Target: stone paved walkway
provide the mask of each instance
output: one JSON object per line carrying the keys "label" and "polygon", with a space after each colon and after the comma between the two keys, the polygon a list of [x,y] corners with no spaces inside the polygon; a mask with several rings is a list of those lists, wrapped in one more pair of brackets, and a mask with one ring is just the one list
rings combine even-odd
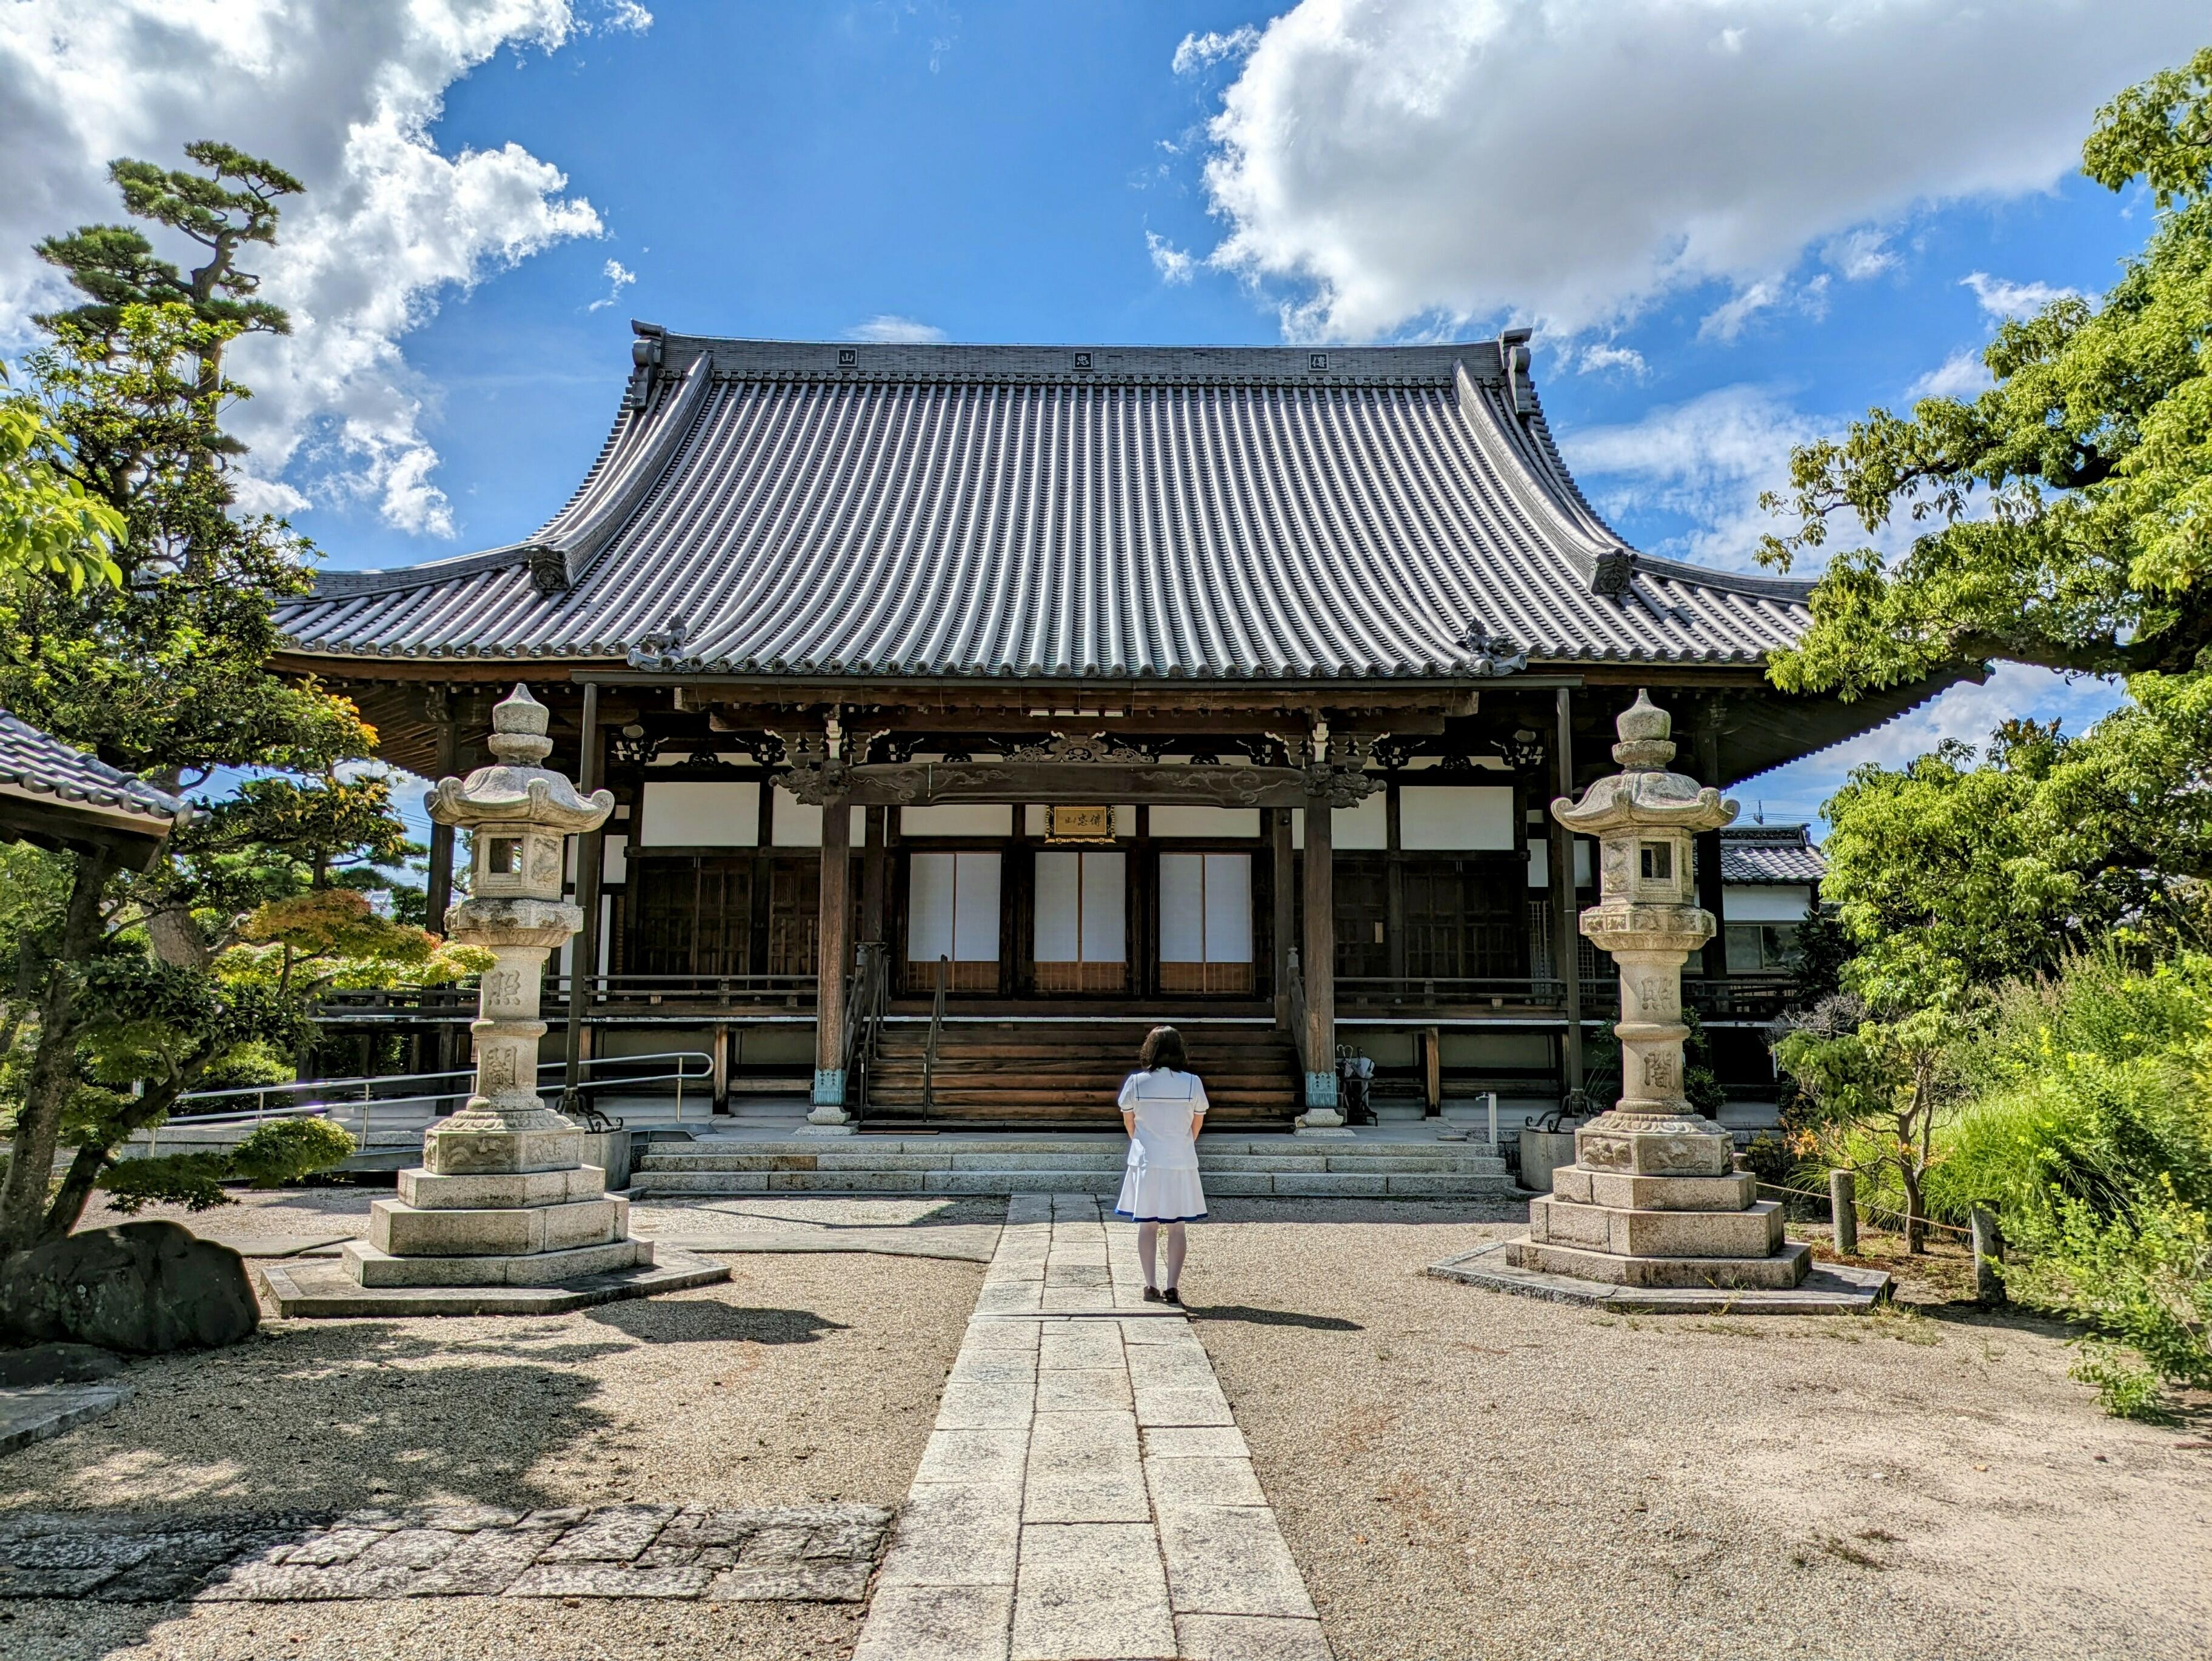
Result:
{"label": "stone paved walkway", "polygon": [[1206,1355],[1180,1310],[1143,1303],[1133,1225],[1102,1220],[1097,1201],[1085,1196],[1017,1195],[948,1381],[936,1422],[881,1571],[855,1661],[1327,1661],[1328,1652],[1304,1585],[1282,1538]]}

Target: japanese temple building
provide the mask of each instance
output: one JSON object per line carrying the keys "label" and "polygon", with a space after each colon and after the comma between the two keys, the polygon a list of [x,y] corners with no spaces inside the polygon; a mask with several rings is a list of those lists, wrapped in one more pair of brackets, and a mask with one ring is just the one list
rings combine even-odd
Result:
{"label": "japanese temple building", "polygon": [[[614,429],[574,496],[527,542],[399,570],[332,574],[281,613],[289,666],[355,697],[395,764],[436,777],[479,764],[490,705],[520,679],[551,709],[556,762],[619,803],[580,856],[581,977],[565,974],[548,1001],[600,1055],[695,1045],[715,1056],[718,1092],[807,1086],[826,1116],[1024,1123],[1100,1115],[1146,1024],[1182,1025],[1224,1116],[1276,1123],[1335,1099],[1339,1046],[1369,1054],[1386,1086],[1425,1105],[1477,1090],[1553,1101],[1581,1080],[1581,1025],[1603,1014],[1610,975],[1562,952],[1589,867],[1544,807],[1611,767],[1612,721],[1643,687],[1674,714],[1686,771],[1724,787],[1886,721],[1933,686],[1850,704],[1778,694],[1763,666],[1807,627],[1808,584],[1655,559],[1625,545],[1577,490],[1545,424],[1523,333],[1455,344],[1328,350],[823,344],[684,337],[641,324]],[[1818,881],[1818,861],[1795,826],[1778,841],[1729,830],[1701,839],[1698,892],[1724,924],[1689,988],[1734,1088],[1771,1088],[1759,1031],[1786,983],[1777,892]],[[433,916],[452,894],[450,832],[433,845]],[[1731,897],[1759,912],[1729,929]]]}

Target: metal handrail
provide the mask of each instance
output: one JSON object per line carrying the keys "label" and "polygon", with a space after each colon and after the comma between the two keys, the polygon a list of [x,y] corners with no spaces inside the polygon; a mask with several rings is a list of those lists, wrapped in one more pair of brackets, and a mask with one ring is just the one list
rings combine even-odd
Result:
{"label": "metal handrail", "polygon": [[945,1013],[949,982],[949,956],[941,954],[933,970],[934,985],[930,1021],[924,1060],[923,1088],[923,1105],[925,1113],[933,1110],[933,1074]]}
{"label": "metal handrail", "polygon": [[[374,1110],[454,1102],[468,1092],[452,1089],[394,1096],[374,1095],[365,1089],[362,1096],[289,1104],[272,1110],[261,1099],[252,1112],[179,1115],[173,1110],[169,1118],[173,1125],[208,1127],[250,1122],[258,1126],[270,1118],[320,1116],[344,1124],[350,1119],[358,1123],[355,1133],[365,1143],[373,1129]],[[578,1088],[588,1092],[670,1081],[676,1083],[676,1123],[684,1123],[684,1085],[713,1076],[713,1058],[703,1051],[672,1051],[586,1059],[583,1068],[631,1067],[655,1062],[675,1062],[675,1070],[582,1080]],[[413,1084],[475,1078],[471,1069],[371,1078],[300,1081],[286,1086],[252,1086],[187,1093],[178,1103],[250,1095],[263,1097],[273,1091]],[[542,1091],[564,1076],[565,1062],[540,1062],[537,1087]],[[161,1127],[157,1125],[147,1131],[149,1158],[154,1154]]]}

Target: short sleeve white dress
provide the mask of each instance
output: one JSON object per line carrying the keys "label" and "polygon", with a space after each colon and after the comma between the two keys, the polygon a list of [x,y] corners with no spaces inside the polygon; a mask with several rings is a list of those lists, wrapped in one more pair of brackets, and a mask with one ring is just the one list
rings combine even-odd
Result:
{"label": "short sleeve white dress", "polygon": [[1201,1220],[1206,1215],[1192,1127],[1194,1116],[1203,1114],[1209,1106],[1203,1085],[1195,1075],[1166,1068],[1131,1074],[1121,1089],[1118,1105],[1134,1115],[1134,1129],[1115,1214],[1142,1222],[1176,1222]]}

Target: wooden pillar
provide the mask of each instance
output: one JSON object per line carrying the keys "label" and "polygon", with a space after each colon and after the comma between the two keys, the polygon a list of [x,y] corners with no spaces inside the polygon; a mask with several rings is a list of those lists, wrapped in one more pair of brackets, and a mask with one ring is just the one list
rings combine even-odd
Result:
{"label": "wooden pillar", "polygon": [[862,878],[860,940],[882,944],[884,940],[887,864],[887,809],[882,806],[866,808]]}
{"label": "wooden pillar", "polygon": [[[1583,1088],[1584,1078],[1578,930],[1574,862],[1574,836],[1555,816],[1551,819],[1548,857],[1553,929],[1553,972],[1563,983],[1566,1025],[1563,1049],[1566,1091],[1577,1093]],[[1572,746],[1571,690],[1561,686],[1555,692],[1555,775],[1557,794],[1571,800],[1576,793]]]}
{"label": "wooden pillar", "polygon": [[847,964],[851,946],[850,806],[841,798],[833,798],[823,806],[817,947],[817,1053],[811,1122],[819,1127],[850,1127],[845,1103],[844,1045]]}
{"label": "wooden pillar", "polygon": [[[1408,974],[1401,830],[1401,794],[1395,782],[1385,785],[1386,818],[1386,857],[1385,929],[1387,973],[1401,983]],[[1398,989],[1398,995],[1405,995],[1402,984]]]}
{"label": "wooden pillar", "polygon": [[[430,833],[426,891],[426,928],[441,935],[445,931],[445,914],[453,900],[453,876],[456,836],[453,825],[434,823]],[[457,733],[450,689],[437,686],[426,694],[426,709],[434,728],[436,779],[452,776],[459,770]],[[453,1070],[457,1065],[455,1041],[459,1031],[450,1021],[438,1020],[431,1029],[427,1068],[441,1072]]]}
{"label": "wooden pillar", "polygon": [[[586,1053],[584,1030],[589,989],[597,969],[601,935],[599,893],[603,861],[604,831],[594,828],[576,841],[575,900],[583,915],[582,932],[572,940],[565,1052],[564,1108],[583,1104],[580,1089]],[[589,681],[584,684],[578,775],[578,793],[586,798],[599,787],[600,744],[598,723],[599,685]]]}
{"label": "wooden pillar", "polygon": [[1268,809],[1271,822],[1273,862],[1273,886],[1272,896],[1273,979],[1277,1025],[1288,1031],[1291,1019],[1288,992],[1289,958],[1296,945],[1296,868],[1292,839],[1292,810],[1285,808]]}
{"label": "wooden pillar", "polygon": [[[1724,883],[1720,830],[1698,833],[1694,838],[1698,905],[1714,916],[1716,931],[1702,952],[1702,974],[1709,981],[1721,981],[1726,975],[1723,893]],[[1699,784],[1722,788],[1719,745],[1721,706],[1716,699],[1698,725],[1697,778]]]}
{"label": "wooden pillar", "polygon": [[1309,796],[1304,810],[1303,969],[1305,1003],[1305,1026],[1302,1039],[1305,1059],[1304,1099],[1308,1111],[1300,1121],[1302,1128],[1332,1128],[1341,1124],[1334,1066],[1334,984],[1333,815],[1327,796]]}

